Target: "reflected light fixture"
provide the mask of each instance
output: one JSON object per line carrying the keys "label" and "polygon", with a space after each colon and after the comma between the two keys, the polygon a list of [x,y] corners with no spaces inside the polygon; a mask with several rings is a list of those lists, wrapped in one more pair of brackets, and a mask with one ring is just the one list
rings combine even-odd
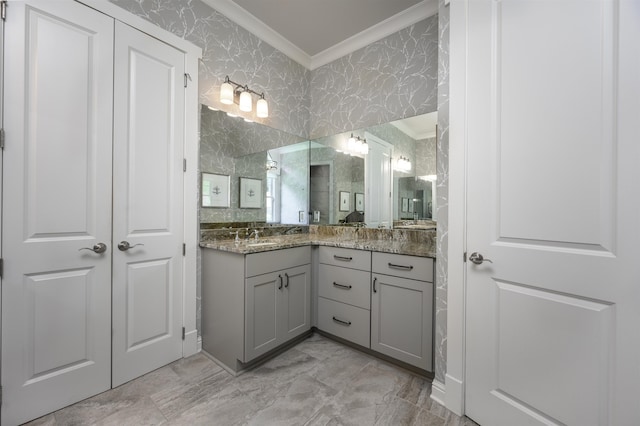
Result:
{"label": "reflected light fixture", "polygon": [[347,149],[348,150],[344,151],[350,155],[354,155],[358,154],[365,155],[369,153],[369,147],[367,143],[365,138],[361,138],[358,136],[354,136],[352,132],[347,141]]}
{"label": "reflected light fixture", "polygon": [[410,160],[406,157],[400,156],[396,162],[396,170],[404,172],[408,172],[412,169],[412,165]]}
{"label": "reflected light fixture", "polygon": [[250,112],[253,110],[253,101],[252,94],[257,95],[259,98],[256,104],[256,116],[260,118],[264,118],[268,117],[268,103],[264,97],[264,93],[259,93],[249,88],[248,85],[242,85],[231,80],[226,76],[224,81],[220,88],[220,102],[224,104],[230,105],[234,103],[238,104],[241,111]]}

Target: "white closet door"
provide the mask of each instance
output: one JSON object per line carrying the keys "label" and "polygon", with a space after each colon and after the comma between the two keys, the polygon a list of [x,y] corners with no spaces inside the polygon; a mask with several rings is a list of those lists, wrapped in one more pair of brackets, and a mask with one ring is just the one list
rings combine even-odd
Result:
{"label": "white closet door", "polygon": [[114,121],[113,232],[114,245],[130,244],[130,249],[113,247],[113,383],[114,387],[175,360],[182,356],[183,169],[184,109],[184,55],[179,51],[149,36],[118,22],[116,26],[115,51]]}
{"label": "white closet door", "polygon": [[[114,20],[75,2],[28,1],[9,3],[6,25],[5,66],[4,82],[6,147],[4,154],[3,232],[4,278],[2,284],[2,424],[7,426],[21,423],[108,389],[110,385],[111,316],[111,183],[113,32]],[[93,247],[101,243],[107,245],[103,253],[79,249]]]}
{"label": "white closet door", "polygon": [[452,33],[467,41],[466,116],[452,116],[451,121],[466,119],[468,175],[467,251],[480,253],[494,263],[467,263],[466,411],[469,416],[484,425],[640,425],[640,384],[638,327],[640,307],[639,238],[640,118],[640,30],[638,1],[504,0],[500,1],[469,1],[465,5],[452,3]]}
{"label": "white closet door", "polygon": [[392,176],[391,161],[393,153],[393,146],[387,142],[380,139],[370,134],[365,134],[369,147],[369,151],[365,158],[365,190],[366,194],[365,199],[365,221],[368,227],[379,227],[388,228],[392,226]]}

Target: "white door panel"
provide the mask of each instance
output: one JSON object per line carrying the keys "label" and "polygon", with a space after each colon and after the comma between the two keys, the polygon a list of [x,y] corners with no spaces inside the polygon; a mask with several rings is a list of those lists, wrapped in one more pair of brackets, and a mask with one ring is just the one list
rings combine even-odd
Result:
{"label": "white door panel", "polygon": [[639,181],[637,137],[640,108],[637,101],[622,101],[629,92],[638,98],[638,28],[631,1],[562,1],[505,0],[468,3],[466,131],[467,161],[467,251],[479,252],[494,263],[467,264],[466,414],[483,425],[572,424],[589,425],[636,424],[640,419],[640,410],[627,397],[640,394],[639,376],[631,360],[640,358],[640,344],[626,324],[637,323],[640,292],[633,282],[640,280],[634,259],[638,257],[637,194],[627,183]]}
{"label": "white door panel", "polygon": [[365,190],[366,194],[365,199],[365,221],[369,227],[380,227],[389,228],[392,224],[392,204],[390,201],[392,198],[392,175],[391,164],[393,152],[393,145],[372,135],[367,133],[365,135],[370,149],[365,158]]}
{"label": "white door panel", "polygon": [[4,94],[11,106],[4,111],[6,137],[3,170],[7,182],[3,196],[3,238],[5,273],[2,285],[2,383],[3,389],[2,424],[10,425],[23,422],[110,388],[111,292],[111,246],[102,254],[78,249],[101,243],[111,245],[111,177],[113,33],[113,19],[73,2],[11,2],[5,26],[12,39],[5,47]]}
{"label": "white door panel", "polygon": [[113,232],[114,244],[126,241],[132,247],[124,251],[115,248],[113,262],[113,385],[116,386],[177,359],[182,356],[182,268],[183,178],[182,159],[184,131],[184,90],[183,86],[184,66],[184,55],[175,49],[119,22],[116,26],[115,78],[114,98],[117,106],[114,118],[114,213]]}

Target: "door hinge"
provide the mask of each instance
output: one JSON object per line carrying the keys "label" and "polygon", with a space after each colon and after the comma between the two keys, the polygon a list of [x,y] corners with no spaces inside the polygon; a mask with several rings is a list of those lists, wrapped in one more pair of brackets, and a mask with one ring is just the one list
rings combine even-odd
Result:
{"label": "door hinge", "polygon": [[185,340],[186,336],[186,331],[185,327],[182,327],[182,340]]}
{"label": "door hinge", "polygon": [[187,162],[186,158],[183,158],[183,172],[186,172],[187,170]]}
{"label": "door hinge", "polygon": [[464,252],[463,255],[463,262],[467,262],[467,252]]}
{"label": "door hinge", "polygon": [[4,150],[5,146],[5,132],[3,128],[0,128],[0,150]]}
{"label": "door hinge", "polygon": [[190,74],[186,73],[184,75],[184,87],[187,88],[188,86],[188,81],[192,81]]}
{"label": "door hinge", "polygon": [[186,256],[186,243],[183,243],[183,256]]}
{"label": "door hinge", "polygon": [[6,12],[7,2],[8,1],[4,0],[0,2],[0,19],[3,19],[1,20],[6,21]]}

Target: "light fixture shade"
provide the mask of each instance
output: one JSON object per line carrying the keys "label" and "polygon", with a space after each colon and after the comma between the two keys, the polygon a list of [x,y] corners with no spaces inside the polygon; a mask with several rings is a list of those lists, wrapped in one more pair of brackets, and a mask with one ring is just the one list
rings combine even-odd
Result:
{"label": "light fixture shade", "polygon": [[257,101],[256,108],[256,113],[257,117],[262,118],[267,118],[269,114],[268,109],[268,105],[267,101],[263,98],[261,98]]}
{"label": "light fixture shade", "polygon": [[221,85],[220,90],[220,102],[228,105],[233,104],[234,96],[234,90],[233,86],[229,83],[226,82]]}
{"label": "light fixture shade", "polygon": [[348,138],[347,145],[348,150],[355,150],[356,148],[356,140],[353,134],[350,134],[352,135]]}
{"label": "light fixture shade", "polygon": [[360,149],[362,154],[368,154],[369,152],[369,146],[365,139],[363,142]]}
{"label": "light fixture shade", "polygon": [[239,109],[242,111],[248,112],[252,111],[252,98],[251,94],[247,91],[244,91],[240,93],[239,104]]}

